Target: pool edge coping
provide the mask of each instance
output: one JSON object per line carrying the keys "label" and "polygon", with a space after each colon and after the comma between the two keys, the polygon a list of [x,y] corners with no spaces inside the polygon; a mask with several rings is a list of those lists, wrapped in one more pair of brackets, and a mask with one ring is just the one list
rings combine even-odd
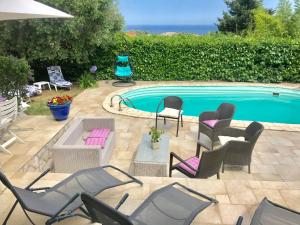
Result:
{"label": "pool edge coping", "polygon": [[[239,83],[217,82],[184,82],[175,82],[171,83],[159,82],[156,84],[138,84],[132,87],[123,88],[119,90],[112,92],[108,95],[106,97],[102,104],[103,109],[109,112],[114,114],[139,118],[151,119],[155,119],[155,113],[148,112],[136,109],[130,108],[123,104],[120,112],[118,108],[119,98],[114,98],[113,103],[113,107],[111,107],[111,98],[115,95],[121,95],[129,91],[136,90],[136,89],[153,87],[162,86],[168,87],[169,86],[241,86],[264,87],[277,88],[296,89],[300,90],[295,84],[271,84],[249,83]],[[260,122],[264,125],[265,129],[283,131],[300,132],[300,124],[290,124],[278,123]],[[231,125],[237,127],[247,127],[251,121],[232,120]],[[184,122],[198,123],[198,117],[194,116],[183,116]]]}

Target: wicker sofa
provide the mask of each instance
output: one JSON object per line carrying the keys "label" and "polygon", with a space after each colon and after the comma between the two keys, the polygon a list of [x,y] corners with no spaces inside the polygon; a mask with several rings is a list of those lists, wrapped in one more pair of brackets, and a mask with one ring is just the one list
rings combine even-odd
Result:
{"label": "wicker sofa", "polygon": [[[115,141],[115,123],[114,119],[110,118],[100,118],[95,117],[93,118],[77,118],[72,121],[70,126],[60,138],[52,147],[52,151],[54,162],[54,168],[55,172],[72,173],[78,170],[82,169],[95,167],[102,166],[106,165],[109,161],[114,147]],[[109,128],[111,131],[106,141],[103,150],[100,146],[94,145],[85,145],[84,137],[86,137],[91,130],[97,128]]]}

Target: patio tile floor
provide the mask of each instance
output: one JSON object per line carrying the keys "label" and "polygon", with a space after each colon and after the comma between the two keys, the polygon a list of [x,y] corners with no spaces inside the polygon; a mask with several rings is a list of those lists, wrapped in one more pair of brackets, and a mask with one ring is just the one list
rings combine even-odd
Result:
{"label": "patio tile floor", "polygon": [[[117,203],[124,193],[129,192],[131,196],[122,208],[123,212],[130,212],[152,191],[171,182],[179,181],[199,191],[217,198],[221,203],[211,207],[197,217],[193,225],[233,224],[239,215],[245,215],[245,225],[249,224],[250,219],[259,201],[265,196],[279,203],[300,211],[300,132],[265,130],[254,149],[251,174],[247,174],[247,168],[235,167],[225,167],[225,173],[221,173],[221,181],[213,177],[206,180],[196,180],[188,179],[181,174],[174,172],[174,178],[141,177],[146,184],[142,187],[130,185],[117,189],[107,191],[98,197],[113,205]],[[69,121],[76,116],[91,116],[112,117],[116,119],[117,143],[110,163],[127,171],[132,172],[132,161],[143,133],[147,133],[154,124],[154,119],[137,118],[113,114],[106,111],[102,108],[102,103],[107,95],[119,89],[101,80],[98,88],[87,89],[75,98],[72,107]],[[48,116],[27,116],[18,119],[15,128],[23,128],[25,130],[15,132],[24,140],[25,144],[15,142],[9,149],[13,152],[13,156],[0,152],[0,168],[11,178],[16,186],[26,186],[38,173],[22,173],[17,171],[42,148],[67,122],[57,122]],[[176,126],[175,122],[168,121],[165,127],[161,120],[159,125],[170,137],[170,151],[174,151],[184,158],[195,154],[196,146],[197,124],[185,122],[184,127],[179,129],[179,137],[175,138]],[[6,204],[0,204],[0,222],[8,211],[8,207],[13,203],[13,196],[0,185],[0,202],[6,202]],[[41,186],[54,184],[64,178],[67,174],[50,174],[41,181]],[[10,224],[22,225],[29,224],[19,207]],[[61,222],[61,224],[89,224],[86,220],[75,218]],[[40,225],[44,221],[44,217],[34,216],[35,221]],[[148,82],[146,84],[154,84],[157,82]]]}
{"label": "patio tile floor", "polygon": [[[125,193],[129,193],[129,197],[120,210],[125,213],[130,213],[153,191],[174,181],[175,180],[205,194],[218,199],[219,203],[211,206],[202,212],[191,225],[214,225],[218,224],[225,225],[231,225],[235,223],[238,216],[242,215],[245,219],[245,225],[249,225],[249,221],[262,198],[266,196],[271,200],[300,211],[300,184],[286,182],[284,186],[271,182],[267,185],[260,181],[255,181],[257,184],[253,186],[252,181],[234,180],[227,181],[217,180],[193,180],[186,178],[177,178],[139,177],[144,183],[142,187],[135,184],[131,184],[105,191],[97,197],[114,207]],[[0,204],[0,223],[3,220],[14,200],[13,196],[9,191],[5,190],[0,196],[0,201],[7,204]],[[33,178],[37,176],[37,173],[28,173],[24,174],[20,173],[17,175],[12,176],[13,183],[19,186],[24,186],[30,182]],[[40,181],[36,186],[53,185],[69,175],[65,174],[49,174]],[[30,225],[19,206],[11,219],[10,224]],[[88,225],[89,221],[79,218],[73,218],[61,222],[60,224],[67,225]],[[43,224],[46,218],[32,214],[34,221],[38,224]],[[271,189],[265,188],[264,185],[273,187]]]}

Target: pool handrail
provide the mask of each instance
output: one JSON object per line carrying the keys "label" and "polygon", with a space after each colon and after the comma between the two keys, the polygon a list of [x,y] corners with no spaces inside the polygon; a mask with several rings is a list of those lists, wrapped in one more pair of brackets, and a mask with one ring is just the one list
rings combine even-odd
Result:
{"label": "pool handrail", "polygon": [[112,96],[110,100],[110,107],[113,107],[113,99],[116,97],[120,97],[118,98],[123,99],[123,97],[121,95],[117,94],[116,94]]}
{"label": "pool handrail", "polygon": [[130,103],[133,108],[136,109],[136,108],[132,101],[128,98],[123,98],[123,96],[119,102],[119,111],[122,111],[121,105],[122,101],[125,105],[129,106],[126,104],[126,101]]}

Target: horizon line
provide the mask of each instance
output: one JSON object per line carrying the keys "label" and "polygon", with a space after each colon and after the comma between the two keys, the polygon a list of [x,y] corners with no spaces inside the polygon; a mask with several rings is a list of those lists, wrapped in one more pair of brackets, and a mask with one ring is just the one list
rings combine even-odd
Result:
{"label": "horizon line", "polygon": [[125,24],[125,26],[218,26],[215,24]]}

